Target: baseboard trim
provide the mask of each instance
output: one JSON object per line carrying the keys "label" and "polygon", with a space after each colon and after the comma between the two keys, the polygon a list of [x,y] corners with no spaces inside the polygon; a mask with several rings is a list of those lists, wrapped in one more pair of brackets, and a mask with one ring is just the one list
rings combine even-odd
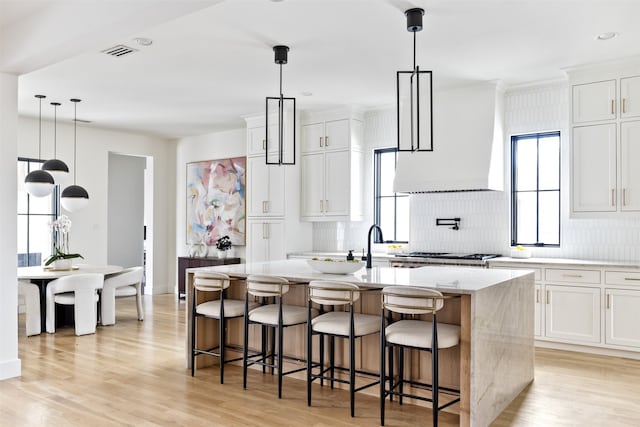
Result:
{"label": "baseboard trim", "polygon": [[4,380],[7,379],[21,376],[21,359],[12,359],[14,360],[2,361],[0,363],[0,380]]}
{"label": "baseboard trim", "polygon": [[610,348],[606,348],[584,345],[578,345],[565,343],[561,343],[549,341],[535,340],[535,346],[537,347],[555,349],[602,355],[640,360],[640,353],[636,352]]}

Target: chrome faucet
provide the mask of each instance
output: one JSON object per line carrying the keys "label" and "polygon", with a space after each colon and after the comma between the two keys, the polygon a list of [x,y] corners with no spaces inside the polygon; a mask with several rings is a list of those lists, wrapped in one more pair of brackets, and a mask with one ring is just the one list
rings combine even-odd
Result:
{"label": "chrome faucet", "polygon": [[372,264],[371,245],[371,241],[372,233],[374,229],[377,229],[380,241],[383,241],[383,236],[381,228],[376,224],[373,224],[370,228],[368,232],[368,247],[366,261],[366,268],[368,269],[372,268]]}

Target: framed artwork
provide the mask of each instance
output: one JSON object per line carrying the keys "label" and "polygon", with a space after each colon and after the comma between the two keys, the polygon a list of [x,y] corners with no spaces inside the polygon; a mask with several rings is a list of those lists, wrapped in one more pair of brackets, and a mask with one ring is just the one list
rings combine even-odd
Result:
{"label": "framed artwork", "polygon": [[229,235],[233,245],[245,245],[246,191],[246,157],[231,158],[187,163],[187,204],[186,220],[187,224],[186,240],[188,244],[203,241],[212,247],[221,236]]}

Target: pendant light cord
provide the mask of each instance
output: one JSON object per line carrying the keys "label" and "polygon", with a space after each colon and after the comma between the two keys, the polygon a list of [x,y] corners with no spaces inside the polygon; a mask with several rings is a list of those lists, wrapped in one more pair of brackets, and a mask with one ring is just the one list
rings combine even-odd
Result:
{"label": "pendant light cord", "polygon": [[56,103],[53,103],[54,107],[54,158],[58,157],[57,156],[57,107]]}
{"label": "pendant light cord", "polygon": [[40,162],[41,158],[41,140],[42,128],[41,124],[42,118],[41,119],[42,113],[42,98],[39,98],[39,144],[38,159]]}
{"label": "pendant light cord", "polygon": [[77,147],[76,149],[77,143],[77,104],[78,100],[72,100],[74,103],[74,185],[76,185],[77,169]]}
{"label": "pendant light cord", "polygon": [[413,69],[415,72],[416,66],[416,31],[414,31],[413,34]]}

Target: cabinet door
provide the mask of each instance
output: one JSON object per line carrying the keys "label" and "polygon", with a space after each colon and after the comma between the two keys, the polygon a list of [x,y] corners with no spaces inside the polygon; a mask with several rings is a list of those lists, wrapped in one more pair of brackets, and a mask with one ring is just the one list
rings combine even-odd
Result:
{"label": "cabinet door", "polygon": [[301,217],[323,216],[325,202],[324,201],[324,153],[318,153],[314,154],[301,155],[301,167],[302,171],[301,176]]}
{"label": "cabinet door", "polygon": [[620,167],[621,179],[620,183],[621,191],[621,204],[620,209],[623,211],[640,211],[640,168],[637,166],[640,165],[640,121],[621,122],[620,152]]}
{"label": "cabinet door", "polygon": [[327,152],[325,155],[325,196],[324,209],[325,215],[337,216],[349,214],[350,198],[350,160],[348,151],[340,151],[338,152]]}
{"label": "cabinet door", "polygon": [[325,137],[324,123],[316,123],[302,126],[302,135],[301,152],[303,153],[316,152],[324,150],[324,135]]}
{"label": "cabinet door", "polygon": [[565,340],[579,342],[591,342],[596,343],[600,342],[600,288],[553,285],[546,285],[545,300],[545,337],[558,338]]}
{"label": "cabinet door", "polygon": [[620,114],[621,118],[636,117],[640,116],[640,76],[634,76],[636,77],[622,78],[620,81],[621,99],[620,104]]}
{"label": "cabinet door", "polygon": [[272,222],[266,222],[265,227],[266,237],[268,249],[268,260],[271,261],[282,260],[286,259],[285,240],[285,236],[284,223],[280,221],[274,221]]}
{"label": "cabinet door", "polygon": [[268,238],[267,224],[262,221],[248,221],[247,226],[247,241],[246,252],[247,262],[263,262],[268,260]]}
{"label": "cabinet door", "polygon": [[269,216],[284,216],[285,212],[285,178],[286,166],[272,165],[267,166],[268,172],[268,197],[266,205],[266,214]]}
{"label": "cabinet door", "polygon": [[264,156],[247,158],[247,217],[258,216],[264,216],[267,212],[267,207],[269,195],[269,173],[271,168],[266,165]]}
{"label": "cabinet door", "polygon": [[259,127],[255,128],[251,128],[247,129],[247,137],[248,155],[252,155],[265,154],[265,127]]}
{"label": "cabinet door", "polygon": [[349,120],[347,119],[343,119],[341,120],[329,121],[325,123],[325,141],[324,145],[326,149],[345,149],[349,148],[350,137]]}
{"label": "cabinet door", "polygon": [[535,284],[534,305],[534,336],[541,336],[541,330],[542,332],[541,324],[542,318],[541,314],[542,306],[542,285],[538,284]]}
{"label": "cabinet door", "polygon": [[606,327],[605,340],[606,344],[611,344],[634,347],[640,347],[640,328],[638,328],[638,312],[640,312],[640,291],[632,290],[610,289],[606,289],[606,318],[605,323]]}
{"label": "cabinet door", "polygon": [[603,120],[611,120],[616,118],[616,80],[608,80],[606,81],[576,85],[573,86],[572,90],[573,123],[580,123]]}
{"label": "cabinet door", "polygon": [[593,126],[575,127],[573,131],[572,152],[572,192],[573,210],[577,212],[616,211],[617,199],[616,176],[616,124],[610,124]]}

